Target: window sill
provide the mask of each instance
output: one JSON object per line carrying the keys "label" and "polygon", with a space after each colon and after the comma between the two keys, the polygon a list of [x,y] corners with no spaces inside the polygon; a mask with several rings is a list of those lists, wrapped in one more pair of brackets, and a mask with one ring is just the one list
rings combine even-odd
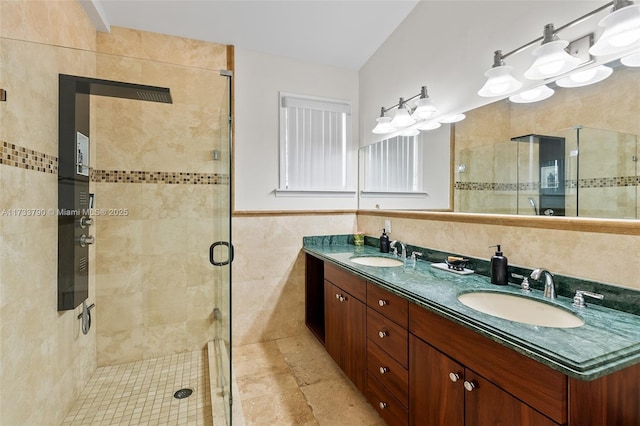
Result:
{"label": "window sill", "polygon": [[306,197],[339,198],[352,198],[356,195],[356,191],[346,190],[291,190],[275,189],[274,192],[276,197]]}
{"label": "window sill", "polygon": [[426,198],[429,194],[426,192],[405,192],[383,191],[360,191],[361,198]]}

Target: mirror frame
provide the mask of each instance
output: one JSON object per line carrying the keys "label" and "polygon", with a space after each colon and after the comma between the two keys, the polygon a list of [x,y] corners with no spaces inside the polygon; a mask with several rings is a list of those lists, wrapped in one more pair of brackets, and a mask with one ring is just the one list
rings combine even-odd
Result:
{"label": "mirror frame", "polygon": [[373,210],[359,210],[355,213],[359,215],[378,216],[388,218],[399,218],[438,221],[459,223],[482,224],[556,230],[625,235],[640,236],[640,220],[586,218],[578,217],[561,217],[502,215],[471,213],[461,213],[450,211],[425,211]]}

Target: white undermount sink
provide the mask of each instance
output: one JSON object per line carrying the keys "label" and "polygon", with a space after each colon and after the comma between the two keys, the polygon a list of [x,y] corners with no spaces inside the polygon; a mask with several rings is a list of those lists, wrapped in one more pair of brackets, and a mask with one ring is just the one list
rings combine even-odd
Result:
{"label": "white undermount sink", "polygon": [[569,311],[562,308],[527,297],[512,294],[491,292],[471,292],[459,295],[458,300],[465,305],[473,309],[486,314],[516,322],[539,326],[555,328],[573,328],[583,326],[584,322],[581,318]]}
{"label": "white undermount sink", "polygon": [[366,266],[385,267],[397,267],[403,265],[403,261],[396,259],[387,257],[371,256],[362,256],[360,257],[354,257],[350,258],[350,261],[362,265]]}

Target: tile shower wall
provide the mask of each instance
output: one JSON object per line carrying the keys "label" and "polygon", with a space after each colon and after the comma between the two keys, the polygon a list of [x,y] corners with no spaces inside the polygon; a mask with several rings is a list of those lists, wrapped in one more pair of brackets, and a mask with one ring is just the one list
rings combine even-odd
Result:
{"label": "tile shower wall", "polygon": [[[567,151],[575,150],[575,131],[569,130],[578,124],[585,127],[581,140],[580,182],[575,182],[574,175],[567,192],[567,214],[575,214],[575,185],[580,187],[580,216],[607,218],[617,214],[617,217],[635,217],[640,201],[636,196],[638,181],[635,172],[635,163],[631,162],[629,157],[627,163],[631,166],[623,171],[619,165],[625,160],[609,156],[609,154],[629,152],[629,143],[623,139],[628,136],[612,132],[592,130],[591,129],[615,129],[623,134],[640,135],[640,73],[635,69],[618,67],[612,77],[596,85],[580,88],[579,93],[575,89],[558,89],[557,93],[545,102],[544,108],[537,107],[537,104],[525,105],[495,102],[467,113],[468,119],[455,125],[455,165],[465,164],[465,172],[456,171],[454,192],[455,211],[516,214],[519,206],[529,207],[528,196],[538,197],[538,191],[520,188],[519,199],[516,198],[516,191],[505,184],[515,185],[518,180],[516,143],[510,141],[511,137],[531,134],[548,134],[551,130],[558,133],[562,129],[567,139]],[[538,183],[538,171],[521,170],[520,183]],[[615,164],[604,164],[602,152],[607,152],[609,158],[615,160]],[[568,151],[566,158],[575,161]],[[575,117],[580,117],[581,123],[575,123]],[[590,156],[589,149],[598,152]],[[594,188],[606,186],[606,190]],[[591,133],[592,141],[586,138]],[[616,113],[602,113],[616,110]],[[607,211],[607,206],[615,211]],[[598,105],[598,108],[591,108],[592,105]]]}
{"label": "tile shower wall", "polygon": [[[97,154],[92,178],[95,182],[96,207],[115,213],[96,218],[96,301],[98,365],[110,365],[201,349],[213,337],[214,269],[208,258],[209,245],[216,239],[216,216],[226,212],[218,210],[218,200],[228,198],[229,176],[223,173],[223,162],[228,159],[228,144],[219,123],[226,125],[225,97],[227,82],[217,71],[227,67],[226,46],[114,27],[110,35],[98,35],[98,51],[110,53],[98,55],[99,78],[170,87],[173,105],[100,97],[92,99],[92,109],[97,112],[94,138]],[[213,161],[213,148],[220,150],[221,161]]]}
{"label": "tile shower wall", "polygon": [[[59,424],[96,368],[96,348],[95,329],[83,336],[77,316],[80,310],[57,312],[57,218],[53,210],[57,209],[58,104],[58,73],[92,75],[95,71],[95,31],[78,2],[0,1],[0,67],[1,85],[8,93],[6,102],[0,102],[0,207],[3,211],[0,221],[0,425],[34,425]],[[90,277],[90,292],[94,295],[94,279]]]}

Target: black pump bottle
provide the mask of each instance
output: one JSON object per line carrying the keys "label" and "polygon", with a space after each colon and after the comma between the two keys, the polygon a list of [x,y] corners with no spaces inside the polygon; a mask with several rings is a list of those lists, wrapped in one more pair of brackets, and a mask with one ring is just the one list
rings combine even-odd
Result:
{"label": "black pump bottle", "polygon": [[504,257],[499,244],[498,246],[490,246],[493,247],[497,247],[495,254],[491,258],[491,283],[498,285],[508,285],[508,261],[506,257]]}
{"label": "black pump bottle", "polygon": [[380,252],[383,253],[389,253],[389,244],[390,244],[388,235],[386,233],[386,229],[383,229],[383,232],[379,239],[380,245]]}

